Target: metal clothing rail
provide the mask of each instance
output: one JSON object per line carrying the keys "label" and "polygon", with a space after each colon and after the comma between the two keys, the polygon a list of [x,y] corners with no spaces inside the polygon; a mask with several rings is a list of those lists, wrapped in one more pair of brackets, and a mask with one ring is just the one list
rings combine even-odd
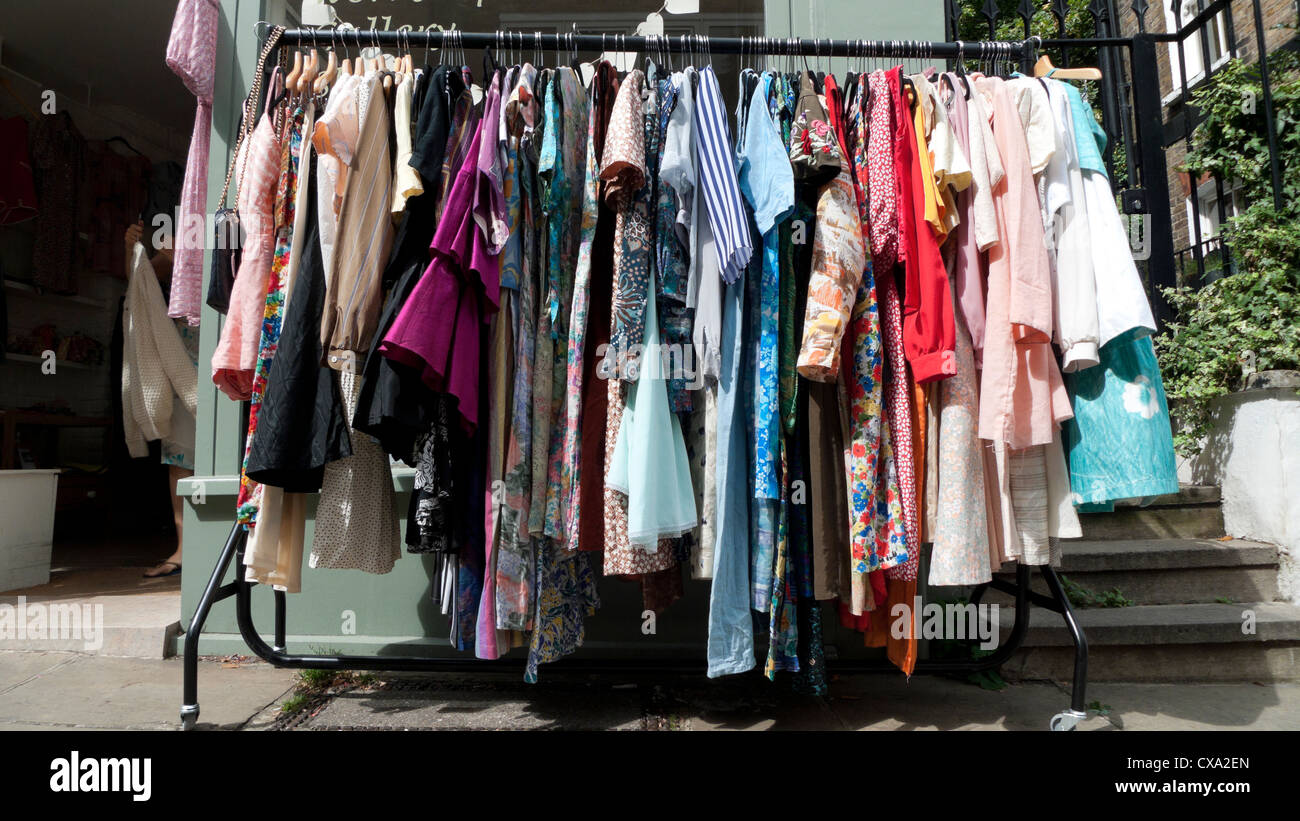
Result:
{"label": "metal clothing rail", "polygon": [[[412,32],[293,29],[282,33],[277,48],[342,43],[385,46],[446,45],[453,48],[496,47],[537,47],[544,50],[606,49],[705,54],[714,53],[907,58],[949,57],[994,60],[1031,57],[1035,46],[1030,42],[929,43],[916,41],[872,41],[747,38],[666,38],[601,35],[524,33]],[[475,658],[380,655],[309,655],[289,653],[286,638],[286,593],[274,590],[274,642],[268,645],[252,620],[252,590],[255,583],[245,579],[244,564],[247,527],[234,523],[184,636],[182,729],[193,729],[200,713],[197,690],[199,637],[215,603],[234,597],[239,633],[249,648],[263,660],[282,668],[419,672],[457,672],[523,669],[523,658],[484,660]],[[1070,708],[1054,715],[1049,722],[1050,730],[1072,730],[1086,716],[1087,640],[1073,612],[1058,575],[1050,566],[1038,567],[1051,595],[1043,595],[1031,589],[1031,567],[1018,563],[1014,582],[998,579],[977,587],[970,598],[977,605],[990,587],[1015,597],[1015,617],[1009,637],[990,656],[969,660],[918,660],[914,673],[971,673],[997,668],[1020,648],[1029,630],[1031,604],[1060,614],[1074,642],[1074,666]],[[546,664],[548,669],[573,672],[698,673],[702,667],[700,659],[584,659],[579,656]],[[827,665],[836,672],[854,673],[898,671],[886,661],[845,659]],[[241,424],[239,453],[242,457],[247,427]],[[233,566],[234,580],[222,583]]]}
{"label": "metal clothing rail", "polygon": [[280,38],[280,46],[314,46],[335,44],[359,48],[392,46],[399,47],[480,48],[553,51],[628,51],[649,53],[763,55],[784,56],[918,59],[941,58],[992,60],[1006,60],[1036,57],[1034,38],[1021,41],[938,41],[811,38],[776,38],[759,36],[715,37],[704,35],[627,35],[619,33],[586,34],[577,32],[506,31],[486,32],[465,32],[453,29],[413,31],[322,27],[284,30]]}

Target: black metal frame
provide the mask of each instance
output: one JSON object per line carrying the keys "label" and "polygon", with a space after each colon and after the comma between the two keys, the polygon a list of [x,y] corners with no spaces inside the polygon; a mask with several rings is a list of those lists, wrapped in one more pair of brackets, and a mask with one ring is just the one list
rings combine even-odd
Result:
{"label": "black metal frame", "polygon": [[[274,666],[293,669],[357,670],[395,672],[481,672],[524,669],[523,658],[484,660],[465,656],[455,657],[352,655],[308,655],[288,653],[286,637],[286,593],[274,590],[274,644],[268,644],[253,622],[251,596],[254,583],[244,579],[244,550],[248,532],[242,524],[234,524],[185,635],[183,662],[183,701],[180,713],[184,729],[192,729],[200,713],[197,690],[199,637],[208,615],[216,602],[235,597],[237,623],[242,639],[253,653]],[[1071,636],[1075,652],[1070,709],[1078,719],[1086,714],[1088,647],[1085,633],[1075,617],[1057,573],[1049,566],[1038,567],[1051,593],[1050,597],[1031,590],[1031,567],[1019,564],[1014,582],[997,578],[976,588],[970,600],[977,605],[989,588],[1009,594],[1015,598],[1015,617],[1009,637],[991,655],[970,661],[918,660],[914,674],[974,673],[996,668],[1007,662],[1022,645],[1029,628],[1031,603],[1061,615]],[[643,659],[639,660],[570,658],[548,664],[547,668],[563,672],[619,672],[633,674],[670,673],[699,673],[701,662],[676,659]],[[855,659],[834,661],[827,666],[835,672],[857,673],[898,671],[891,662]],[[231,583],[221,583],[233,563],[235,578]]]}
{"label": "black metal frame", "polygon": [[[605,35],[415,32],[359,32],[353,42],[358,45],[446,45],[456,47],[509,47],[508,38],[514,38],[514,45],[548,50],[603,49],[713,53],[918,58],[939,57],[1032,61],[1037,42],[930,43],[918,41],[825,40],[754,38],[690,38],[671,39]],[[248,528],[237,522],[231,529],[184,637],[182,728],[193,729],[200,713],[197,691],[199,640],[212,606],[233,596],[240,635],[254,654],[277,667],[400,672],[480,672],[523,668],[523,658],[488,660],[466,657],[289,654],[286,639],[286,593],[274,590],[274,643],[268,645],[253,623],[251,599],[254,584],[244,576],[244,553]],[[1030,589],[1031,567],[1018,563],[1015,582],[997,579],[976,588],[970,599],[978,604],[989,587],[1015,597],[1015,618],[1008,639],[987,657],[971,660],[918,660],[914,673],[974,673],[1002,666],[1020,648],[1029,629],[1031,603],[1061,615],[1071,636],[1075,655],[1070,709],[1052,718],[1052,729],[1070,729],[1086,715],[1088,643],[1056,573],[1050,566],[1038,567],[1051,593],[1045,596]],[[622,659],[584,659],[579,656],[548,664],[548,669],[573,672],[698,673],[701,662],[672,659],[631,661]],[[885,661],[846,659],[829,664],[834,671],[854,673],[896,671],[897,667]],[[280,46],[308,45],[339,36],[339,31],[288,30],[280,37]],[[234,581],[222,583],[234,562]],[[240,455],[243,451],[246,425],[241,428]]]}

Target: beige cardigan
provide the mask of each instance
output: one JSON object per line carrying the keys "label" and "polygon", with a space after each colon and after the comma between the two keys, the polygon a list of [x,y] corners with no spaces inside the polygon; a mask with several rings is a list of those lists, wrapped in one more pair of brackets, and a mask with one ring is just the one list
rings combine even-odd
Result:
{"label": "beige cardigan", "polygon": [[167,305],[143,245],[137,243],[133,249],[129,281],[123,306],[124,344],[123,348],[122,397],[125,442],[132,457],[147,456],[147,441],[170,436],[174,400],[177,396],[192,416],[197,412],[197,373],[174,323],[167,315]]}

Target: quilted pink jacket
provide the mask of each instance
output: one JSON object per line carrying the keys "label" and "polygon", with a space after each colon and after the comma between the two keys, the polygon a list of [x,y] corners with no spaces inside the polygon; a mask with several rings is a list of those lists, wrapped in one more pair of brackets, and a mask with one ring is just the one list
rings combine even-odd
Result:
{"label": "quilted pink jacket", "polygon": [[1001,241],[988,250],[988,279],[986,303],[986,333],[980,394],[979,438],[1004,442],[1013,448],[1050,444],[1060,422],[1074,415],[1050,344],[1053,324],[1053,295],[1043,226],[1026,141],[1019,116],[1000,78],[983,78],[976,81],[977,89],[991,105],[993,133],[1006,174],[992,190]]}
{"label": "quilted pink jacket", "polygon": [[166,53],[166,64],[184,83],[197,100],[197,107],[179,206],[179,222],[174,228],[174,256],[168,316],[175,318],[185,317],[191,325],[199,325],[202,300],[205,231],[194,230],[189,227],[201,225],[206,212],[207,180],[219,10],[217,0],[179,0]]}

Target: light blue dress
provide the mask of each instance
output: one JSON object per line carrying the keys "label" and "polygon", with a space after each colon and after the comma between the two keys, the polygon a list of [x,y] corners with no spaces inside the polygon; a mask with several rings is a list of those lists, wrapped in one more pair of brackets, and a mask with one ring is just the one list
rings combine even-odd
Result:
{"label": "light blue dress", "polygon": [[649,551],[656,550],[660,539],[678,537],[696,527],[698,520],[688,458],[680,422],[669,403],[665,363],[681,360],[663,356],[660,345],[655,288],[648,288],[643,337],[644,345],[640,375],[630,388],[607,479],[607,486],[626,494],[628,499],[628,541]]}
{"label": "light blue dress", "polygon": [[[742,100],[737,109],[737,120],[743,124],[737,144],[737,172],[740,189],[753,214],[756,230],[761,236],[761,264],[759,276],[749,277],[744,339],[745,355],[751,363],[745,374],[745,409],[751,453],[751,474],[748,481],[751,498],[751,606],[760,613],[769,611],[772,594],[780,493],[777,471],[781,448],[778,407],[779,224],[790,217],[794,209],[794,178],[790,160],[767,102],[773,75],[761,75],[747,104]],[[742,91],[751,72],[745,70],[739,79]]]}

